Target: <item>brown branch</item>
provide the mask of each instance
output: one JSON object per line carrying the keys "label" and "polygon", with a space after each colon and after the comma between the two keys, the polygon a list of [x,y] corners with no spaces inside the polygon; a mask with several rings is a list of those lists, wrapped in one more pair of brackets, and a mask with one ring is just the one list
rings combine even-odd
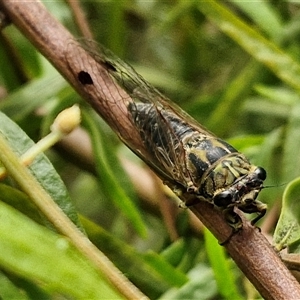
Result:
{"label": "brown branch", "polygon": [[[110,77],[105,75],[105,70],[73,42],[68,44],[73,38],[69,32],[51,16],[39,1],[24,2],[20,1],[0,0],[0,4],[3,10],[21,31],[73,86],[111,126],[118,134],[122,133],[123,139],[132,145],[140,145],[140,139],[132,125],[124,116],[127,110],[122,101],[116,106],[116,99],[124,97],[124,91],[114,85]],[[281,261],[268,242],[260,232],[243,219],[244,223],[243,229],[232,237],[225,246],[231,256],[239,267],[250,280],[265,299],[300,299],[300,288],[298,283]],[[208,203],[202,202],[191,208],[194,213],[220,241],[224,241],[231,233],[231,229],[224,220],[223,215],[216,210]],[[74,73],[81,71],[83,67],[90,74],[97,78],[97,87],[89,86],[89,91],[74,77]],[[99,90],[100,86],[102,95],[106,98],[106,103],[101,102],[99,98]],[[65,59],[68,51],[68,63]],[[127,131],[123,134],[124,127]]]}

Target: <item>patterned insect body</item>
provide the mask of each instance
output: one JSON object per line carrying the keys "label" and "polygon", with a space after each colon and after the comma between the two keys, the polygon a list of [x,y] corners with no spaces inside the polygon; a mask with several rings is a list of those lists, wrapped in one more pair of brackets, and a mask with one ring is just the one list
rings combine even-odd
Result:
{"label": "patterned insect body", "polygon": [[[132,115],[133,121],[138,129],[146,147],[153,158],[151,162],[165,172],[161,177],[166,181],[174,185],[174,190],[178,195],[190,193],[198,199],[210,202],[223,211],[228,222],[234,229],[239,229],[242,225],[240,218],[233,210],[235,206],[247,213],[258,212],[259,216],[252,221],[253,224],[264,215],[266,210],[266,205],[255,199],[263,186],[263,182],[267,176],[263,168],[254,166],[245,157],[229,144],[205,131],[201,128],[196,128],[165,107],[160,109],[150,104],[140,103],[138,104],[130,104],[128,108]],[[197,203],[194,197],[191,202],[184,202],[188,206]]]}
{"label": "patterned insect body", "polygon": [[[253,166],[246,158],[234,148],[208,131],[178,107],[172,103],[134,71],[134,69],[120,60],[107,50],[101,48],[99,53],[89,50],[96,48],[95,44],[85,46],[86,50],[106,72],[106,76],[110,76],[119,87],[126,91],[127,96],[121,99],[115,100],[116,107],[120,107],[120,100],[126,111],[123,117],[132,124],[131,128],[139,138],[139,142],[135,144],[127,139],[132,133],[123,128],[119,129],[119,120],[111,113],[108,122],[114,128],[118,128],[118,134],[128,147],[150,166],[159,176],[167,184],[180,196],[188,207],[200,201],[207,201],[223,211],[226,219],[231,227],[236,230],[242,227],[242,222],[239,216],[233,211],[236,206],[245,213],[259,213],[252,223],[256,222],[265,214],[267,206],[256,199],[263,186],[266,175],[264,168]],[[114,99],[109,99],[101,90],[101,85],[97,86],[97,79],[94,72],[87,72],[82,64],[82,69],[75,74],[80,83],[86,86],[87,93],[91,84],[104,105]],[[112,98],[115,94],[115,90],[110,90],[110,86],[106,85],[105,87]]]}

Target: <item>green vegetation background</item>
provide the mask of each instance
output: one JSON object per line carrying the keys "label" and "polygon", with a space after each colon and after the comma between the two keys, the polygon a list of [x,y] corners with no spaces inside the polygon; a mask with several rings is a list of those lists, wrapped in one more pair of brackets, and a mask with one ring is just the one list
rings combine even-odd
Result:
{"label": "green vegetation background", "polygon": [[[261,192],[259,200],[268,203],[270,210],[281,201],[283,191],[287,184],[299,176],[300,171],[300,56],[300,5],[287,1],[229,1],[225,4],[212,1],[83,1],[82,5],[96,40],[133,65],[140,74],[210,130],[248,156],[253,164],[264,166],[267,171],[266,189]],[[158,205],[150,207],[135,189],[119,160],[124,158],[141,167],[142,163],[121,144],[114,134],[84,103],[60,76],[12,25],[2,32],[0,48],[0,78],[2,98],[0,109],[10,120],[2,114],[0,124],[1,132],[8,137],[13,148],[22,154],[31,142],[13,122],[17,123],[33,141],[37,141],[46,134],[55,115],[63,108],[79,102],[83,111],[83,124],[86,131],[91,134],[95,167],[71,159],[70,154],[58,147],[46,153],[66,185],[66,189],[46,158],[34,163],[37,170],[51,169],[47,184],[51,187],[60,187],[66,194],[53,191],[53,197],[61,200],[60,204],[75,222],[79,222],[74,211],[78,211],[82,225],[92,240],[138,288],[152,299],[229,299],[260,298],[215,240],[206,231],[199,239],[189,227],[187,211],[179,211],[174,222],[179,237],[175,242],[170,236]],[[49,227],[38,225],[46,222],[27,203],[26,197],[8,180],[0,184],[0,266],[1,298],[6,299],[86,299],[110,298],[114,295],[86,260]],[[79,38],[69,7],[62,1],[45,2],[49,10]],[[283,211],[288,214],[291,206],[296,213],[292,216],[293,228],[297,228],[297,196],[291,192],[286,194]],[[287,231],[287,225],[283,222],[274,237],[278,244]],[[292,242],[299,240],[299,231],[294,231]],[[37,172],[36,176],[45,184],[46,178]],[[300,186],[297,180],[291,187],[296,189]]]}

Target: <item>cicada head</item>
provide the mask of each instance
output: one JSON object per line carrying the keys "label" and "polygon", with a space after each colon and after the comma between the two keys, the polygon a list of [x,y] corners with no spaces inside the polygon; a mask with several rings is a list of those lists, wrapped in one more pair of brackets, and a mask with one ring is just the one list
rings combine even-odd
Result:
{"label": "cicada head", "polygon": [[247,174],[239,178],[228,187],[220,191],[218,191],[214,194],[213,199],[214,204],[219,207],[237,206],[242,207],[246,206],[251,203],[255,200],[258,194],[263,187],[263,182],[266,178],[266,172],[263,168],[259,167],[255,167],[254,171],[250,172]]}
{"label": "cicada head", "polygon": [[[259,193],[263,187],[263,183],[266,178],[266,172],[263,168],[254,166],[249,162],[247,158],[225,142],[219,139],[212,137],[205,137],[200,135],[186,136],[185,142],[186,164],[190,180],[187,179],[185,185],[187,192],[199,199],[209,202],[224,212],[226,220],[235,229],[242,228],[242,223],[240,218],[234,211],[235,206],[246,213],[258,213],[258,215],[252,222],[253,224],[265,214],[266,210],[266,205],[256,200]],[[195,197],[184,202],[188,206],[193,205],[195,202]]]}
{"label": "cicada head", "polygon": [[225,212],[225,216],[229,224],[236,229],[242,226],[241,220],[237,217],[233,210],[235,206],[246,213],[258,213],[258,216],[250,223],[255,224],[265,213],[267,208],[266,204],[261,202],[256,199],[259,193],[263,187],[263,183],[266,178],[266,171],[261,167],[251,166],[249,173],[238,178],[228,187],[218,191],[216,191],[213,197],[213,202],[215,206],[216,206]]}

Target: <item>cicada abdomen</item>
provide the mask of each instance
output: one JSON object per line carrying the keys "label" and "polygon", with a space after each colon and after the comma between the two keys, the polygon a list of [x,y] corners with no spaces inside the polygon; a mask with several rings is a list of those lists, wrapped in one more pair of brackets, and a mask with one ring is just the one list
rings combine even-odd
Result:
{"label": "cicada abdomen", "polygon": [[[135,71],[132,67],[123,62],[108,51],[100,47],[100,53],[95,53],[96,43],[84,48],[92,58],[78,59],[80,69],[73,72],[79,82],[84,85],[87,92],[91,89],[105,108],[118,108],[122,114],[122,118],[115,116],[113,109],[107,114],[101,113],[106,117],[109,124],[116,130],[123,141],[160,176],[162,180],[172,188],[180,196],[188,207],[198,201],[207,201],[223,211],[226,219],[231,227],[236,230],[242,227],[241,219],[234,211],[234,206],[246,213],[259,213],[252,223],[256,222],[265,214],[267,206],[256,199],[263,186],[263,182],[266,177],[266,172],[263,168],[252,165],[245,156],[227,143],[216,137],[166,98],[139,75]],[[117,86],[117,92],[103,80],[108,76],[111,77]],[[95,62],[105,70],[105,74],[97,74],[97,68]],[[120,93],[120,88],[124,90],[126,94]],[[192,197],[186,197],[187,193]],[[76,59],[72,56],[72,60]]]}

